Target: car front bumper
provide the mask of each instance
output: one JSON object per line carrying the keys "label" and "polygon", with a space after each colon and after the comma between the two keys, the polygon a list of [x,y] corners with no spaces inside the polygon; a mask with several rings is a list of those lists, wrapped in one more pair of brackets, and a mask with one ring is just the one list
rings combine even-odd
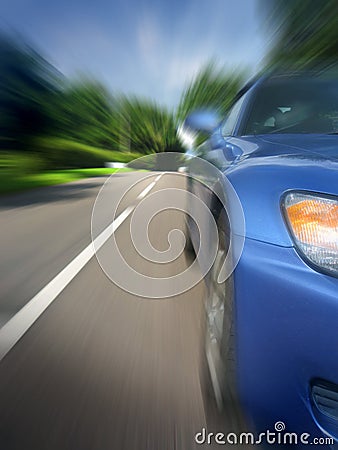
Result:
{"label": "car front bumper", "polygon": [[314,401],[313,390],[317,383],[328,382],[329,390],[338,387],[338,279],[316,272],[305,264],[293,248],[280,247],[247,238],[241,259],[234,273],[235,293],[236,355],[238,393],[245,413],[257,432],[273,430],[277,422],[284,422],[286,432],[309,433],[313,437],[321,437],[328,434],[338,439],[338,397],[335,405],[335,396],[328,400],[329,408],[324,409]]}

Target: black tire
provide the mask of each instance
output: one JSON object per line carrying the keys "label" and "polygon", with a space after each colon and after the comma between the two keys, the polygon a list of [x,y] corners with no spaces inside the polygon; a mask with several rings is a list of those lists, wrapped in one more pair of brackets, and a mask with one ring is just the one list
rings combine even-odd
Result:
{"label": "black tire", "polygon": [[189,259],[190,260],[194,260],[196,256],[196,253],[191,239],[189,221],[193,220],[186,213],[184,228],[184,232],[186,240],[185,247],[185,252]]}
{"label": "black tire", "polygon": [[206,413],[211,418],[211,422],[222,422],[231,425],[232,429],[244,429],[244,422],[241,414],[236,391],[236,376],[235,372],[236,362],[235,339],[234,294],[233,277],[231,276],[221,283],[217,283],[217,278],[227,254],[230,240],[229,225],[228,219],[223,209],[218,216],[217,223],[219,238],[219,246],[216,258],[208,277],[208,291],[205,303],[205,314],[202,325],[203,353],[201,357],[201,384]]}

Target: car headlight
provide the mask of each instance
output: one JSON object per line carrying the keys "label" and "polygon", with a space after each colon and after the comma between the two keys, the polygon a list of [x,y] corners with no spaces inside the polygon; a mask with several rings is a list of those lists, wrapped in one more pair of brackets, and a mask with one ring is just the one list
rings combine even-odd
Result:
{"label": "car headlight", "polygon": [[338,198],[313,193],[299,192],[289,192],[284,197],[282,201],[282,207],[287,225],[296,247],[303,258],[317,269],[334,276],[338,276]]}

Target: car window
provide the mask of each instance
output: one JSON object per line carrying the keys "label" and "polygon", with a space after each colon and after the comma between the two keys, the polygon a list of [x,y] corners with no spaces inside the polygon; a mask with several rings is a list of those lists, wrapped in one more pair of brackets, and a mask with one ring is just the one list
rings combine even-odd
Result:
{"label": "car window", "polygon": [[241,107],[246,97],[244,94],[233,106],[230,111],[222,127],[222,135],[225,136],[229,136],[232,134],[237,122],[240,113]]}
{"label": "car window", "polygon": [[333,133],[338,131],[338,80],[327,80],[316,78],[286,78],[280,79],[268,80],[266,83],[259,87],[255,96],[249,117],[246,125],[245,134],[286,133]]}

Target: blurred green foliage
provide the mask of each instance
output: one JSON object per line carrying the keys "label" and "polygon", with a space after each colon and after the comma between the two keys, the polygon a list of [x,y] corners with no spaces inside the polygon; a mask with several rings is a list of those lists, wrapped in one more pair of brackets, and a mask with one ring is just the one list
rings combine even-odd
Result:
{"label": "blurred green foliage", "polygon": [[46,136],[48,137],[40,137],[35,140],[35,147],[43,157],[44,163],[44,169],[50,170],[55,169],[62,169],[82,167],[82,168],[99,167],[103,167],[105,162],[111,161],[127,163],[143,155],[135,152],[124,152],[101,149],[78,142],[62,138]]}
{"label": "blurred green foliage", "polygon": [[85,77],[75,80],[68,80],[29,46],[22,42],[0,34],[0,145],[1,171],[13,177],[15,173],[35,173],[40,171],[86,167],[101,167],[108,161],[128,162],[143,155],[165,152],[180,152],[184,150],[177,134],[178,125],[189,112],[199,107],[209,106],[218,109],[221,114],[226,111],[242,80],[240,75],[219,69],[212,63],[204,67],[183,93],[180,103],[176,111],[171,111],[150,100],[133,96],[113,95],[101,83]]}
{"label": "blurred green foliage", "polygon": [[0,148],[11,149],[24,149],[31,136],[44,133],[50,124],[49,105],[62,77],[58,72],[30,47],[0,34]]}
{"label": "blurred green foliage", "polygon": [[129,97],[121,96],[118,101],[118,110],[116,116],[121,125],[117,128],[120,130],[120,141],[119,139],[120,148],[125,151],[131,149],[139,153],[146,154],[165,152],[184,151],[177,137],[175,117],[173,113],[164,108],[160,108],[153,102],[135,97]]}
{"label": "blurred green foliage", "polygon": [[336,66],[338,53],[338,0],[260,0],[260,12],[267,29],[267,34],[270,38],[270,49],[266,57],[266,63],[268,67],[281,67],[285,69],[314,69],[314,70]]}
{"label": "blurred green foliage", "polygon": [[[150,101],[122,95],[114,96],[101,84],[94,80],[86,78],[69,81],[23,41],[16,40],[4,35],[0,35],[0,155],[14,174],[16,164],[19,170],[28,170],[33,173],[39,170],[81,167],[102,167],[105,161],[127,162],[140,156],[152,153],[170,151],[183,151],[176,134],[176,123],[173,113]],[[8,152],[13,152],[9,162]],[[0,165],[0,169],[5,172],[4,166]]]}
{"label": "blurred green foliage", "polygon": [[82,169],[74,169],[60,170],[44,171],[40,173],[31,173],[25,174],[20,172],[15,175],[17,176],[9,176],[9,174],[2,174],[0,178],[0,194],[19,191],[65,183],[71,182],[83,178],[106,176],[116,172],[123,172],[131,170],[127,168],[120,169],[102,168],[86,168]]}
{"label": "blurred green foliage", "polygon": [[35,154],[31,154],[22,152],[10,151],[2,151],[0,154],[0,169],[2,177],[15,177],[21,174],[25,175],[39,172],[45,168],[45,162],[42,158]]}
{"label": "blurred green foliage", "polygon": [[[16,173],[31,174],[45,170],[84,167],[102,167],[106,161],[128,162],[140,156],[170,151],[182,152],[183,148],[177,135],[177,128],[191,111],[202,108],[213,108],[223,117],[226,113],[247,74],[242,70],[227,70],[212,62],[203,67],[183,92],[177,109],[173,111],[160,107],[157,103],[134,96],[114,95],[102,84],[89,78],[68,80],[31,47],[23,42],[0,33],[0,169],[4,178],[14,177]],[[264,68],[300,69],[336,65],[338,50],[338,0],[260,0],[260,12],[271,41]]]}
{"label": "blurred green foliage", "polygon": [[112,96],[103,85],[95,81],[88,79],[78,79],[80,80],[65,83],[62,91],[57,92],[53,99],[50,114],[52,120],[50,134],[81,143],[96,147],[105,148],[117,148],[118,134],[116,127],[116,119],[114,116],[114,100]]}
{"label": "blurred green foliage", "polygon": [[176,114],[177,119],[183,121],[190,112],[202,108],[209,108],[215,110],[223,117],[227,112],[235,96],[239,89],[243,84],[245,77],[244,71],[236,70],[231,71],[218,66],[215,62],[211,61],[203,67],[201,69],[183,92]]}
{"label": "blurred green foliage", "polygon": [[[183,92],[176,113],[176,119],[178,124],[182,123],[189,113],[201,109],[209,109],[218,114],[221,120],[225,117],[237,93],[244,83],[245,77],[245,70],[228,70],[223,67],[219,67],[214,61],[210,61],[200,70],[192,81],[188,85]],[[202,132],[197,132],[194,137],[194,145],[197,146],[203,143],[208,136]]]}

